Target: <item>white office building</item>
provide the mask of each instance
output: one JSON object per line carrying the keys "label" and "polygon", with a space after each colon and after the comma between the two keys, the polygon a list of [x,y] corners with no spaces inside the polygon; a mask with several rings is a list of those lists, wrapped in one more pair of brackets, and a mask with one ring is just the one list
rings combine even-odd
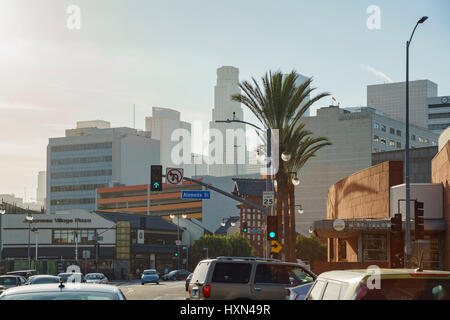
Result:
{"label": "white office building", "polygon": [[[367,85],[367,105],[377,110],[381,111],[390,118],[404,122],[405,122],[406,90],[406,86],[405,82],[397,82],[395,83],[391,83],[372,85]],[[423,128],[428,128],[428,107],[427,98],[432,97],[437,97],[438,89],[437,84],[429,80],[418,80],[409,82],[409,97],[410,119],[410,123],[414,124]]]}
{"label": "white office building", "polygon": [[134,129],[124,127],[118,128],[109,128],[109,123],[106,128],[104,123],[100,123],[101,127],[88,127],[82,124],[75,129],[67,129],[65,137],[50,138],[47,151],[46,213],[54,214],[60,211],[75,209],[83,209],[89,211],[95,211],[96,189],[109,186],[112,182],[127,185],[147,184],[150,177],[150,165],[160,163],[160,144],[158,140],[151,139],[149,133],[139,132]]}
{"label": "white office building", "polygon": [[[301,204],[304,210],[302,215],[297,214],[296,223],[297,230],[303,233],[307,233],[314,220],[326,219],[326,203],[328,189],[338,181],[360,170],[370,167],[372,163],[372,153],[403,149],[405,148],[405,123],[395,120],[378,111],[368,107],[360,107],[341,109],[337,105],[318,109],[316,116],[302,118],[306,129],[311,131],[315,137],[327,137],[333,145],[325,147],[317,152],[317,156],[309,160],[299,172],[300,185],[295,188],[297,204]],[[411,148],[427,147],[437,145],[438,135],[413,125],[410,127],[411,141]]]}
{"label": "white office building", "polygon": [[427,98],[428,114],[428,129],[433,132],[437,134],[441,133],[450,126],[450,96],[440,96],[436,97],[431,97]]}
{"label": "white office building", "polygon": [[40,171],[38,174],[38,182],[36,195],[36,199],[37,203],[41,204],[41,205],[45,206],[46,198],[46,171]]}
{"label": "white office building", "polygon": [[[223,66],[217,70],[217,83],[215,87],[214,99],[214,107],[212,111],[212,119],[209,128],[220,130],[221,134],[224,139],[222,144],[223,148],[223,157],[217,160],[222,163],[212,164],[209,167],[209,174],[213,176],[225,176],[246,174],[248,159],[246,143],[245,139],[242,141],[234,137],[233,141],[225,141],[227,129],[236,131],[240,129],[245,133],[246,128],[245,124],[239,123],[217,123],[216,120],[225,120],[230,119],[243,120],[243,110],[240,103],[231,100],[231,96],[240,93],[239,82],[239,69],[231,66]],[[233,163],[226,163],[227,155],[226,145],[227,143],[231,146]],[[216,151],[209,149],[209,156],[212,158],[217,158]],[[244,155],[240,158],[238,154]],[[211,141],[216,138],[211,137]]]}

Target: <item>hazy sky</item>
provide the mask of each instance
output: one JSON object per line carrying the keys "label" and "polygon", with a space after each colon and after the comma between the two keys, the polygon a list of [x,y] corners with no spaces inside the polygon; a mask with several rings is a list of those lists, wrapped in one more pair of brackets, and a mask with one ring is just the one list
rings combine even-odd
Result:
{"label": "hazy sky", "polygon": [[[450,94],[450,19],[450,0],[423,1],[403,0],[394,1],[334,0],[321,1],[291,0],[270,1],[266,0],[160,0],[71,0],[0,0],[0,193],[14,193],[22,198],[26,187],[28,199],[35,196],[38,171],[46,169],[46,148],[49,137],[64,136],[64,128],[74,128],[78,120],[101,119],[111,121],[112,126],[133,126],[133,104],[136,104],[136,127],[144,129],[144,117],[151,115],[151,106],[169,107],[180,111],[184,121],[202,120],[206,124],[210,120],[217,67],[230,65],[240,68],[240,80],[262,76],[267,70],[296,71],[313,78],[318,91],[328,91],[345,107],[366,104],[366,85],[391,81],[403,81],[405,77],[405,43],[419,17],[426,15],[431,18],[416,32],[411,49],[410,79],[429,79],[437,83],[440,95]],[[67,29],[67,7],[73,3],[81,8],[81,30]],[[366,11],[371,4],[380,7],[381,30],[370,30],[366,24],[369,15]],[[328,105],[331,99],[324,99],[316,108]],[[253,117],[245,110],[246,120],[255,121]]]}

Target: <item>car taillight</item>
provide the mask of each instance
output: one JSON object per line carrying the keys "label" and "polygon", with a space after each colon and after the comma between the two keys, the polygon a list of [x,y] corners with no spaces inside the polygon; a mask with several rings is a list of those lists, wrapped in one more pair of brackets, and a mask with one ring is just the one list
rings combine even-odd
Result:
{"label": "car taillight", "polygon": [[353,298],[355,300],[361,300],[366,297],[366,296],[368,293],[368,289],[365,283],[361,283],[355,294]]}
{"label": "car taillight", "polygon": [[203,289],[203,294],[204,298],[209,298],[210,296],[211,290],[211,286],[209,285],[204,285],[202,289]]}
{"label": "car taillight", "polygon": [[190,296],[191,292],[191,287],[189,284],[188,289],[188,293]]}

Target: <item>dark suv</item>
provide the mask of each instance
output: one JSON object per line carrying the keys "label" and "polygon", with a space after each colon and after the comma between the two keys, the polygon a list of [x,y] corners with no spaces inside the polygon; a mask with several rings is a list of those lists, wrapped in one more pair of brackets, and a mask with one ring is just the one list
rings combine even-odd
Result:
{"label": "dark suv", "polygon": [[298,264],[282,262],[280,260],[270,259],[243,257],[219,257],[215,259],[201,260],[194,271],[188,289],[188,299],[237,300],[285,300],[289,294],[287,288],[312,282],[316,279],[316,275]]}

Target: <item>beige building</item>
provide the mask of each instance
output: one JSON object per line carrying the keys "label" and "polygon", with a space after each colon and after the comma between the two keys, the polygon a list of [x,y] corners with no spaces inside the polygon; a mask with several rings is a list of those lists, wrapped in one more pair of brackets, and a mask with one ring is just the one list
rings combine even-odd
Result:
{"label": "beige building", "polygon": [[[297,214],[296,221],[296,230],[307,234],[314,220],[326,219],[326,199],[328,189],[338,181],[358,171],[372,166],[372,153],[404,149],[405,141],[404,129],[405,125],[401,122],[390,118],[378,111],[368,107],[341,109],[337,106],[331,106],[317,110],[317,116],[311,117],[306,117],[302,119],[307,129],[313,132],[313,136],[327,136],[333,145],[325,147],[318,152],[316,157],[309,160],[299,173],[300,185],[296,187],[296,204],[301,204],[304,210],[303,214]],[[417,148],[437,145],[438,136],[430,131],[414,126],[410,126],[411,148]]]}

